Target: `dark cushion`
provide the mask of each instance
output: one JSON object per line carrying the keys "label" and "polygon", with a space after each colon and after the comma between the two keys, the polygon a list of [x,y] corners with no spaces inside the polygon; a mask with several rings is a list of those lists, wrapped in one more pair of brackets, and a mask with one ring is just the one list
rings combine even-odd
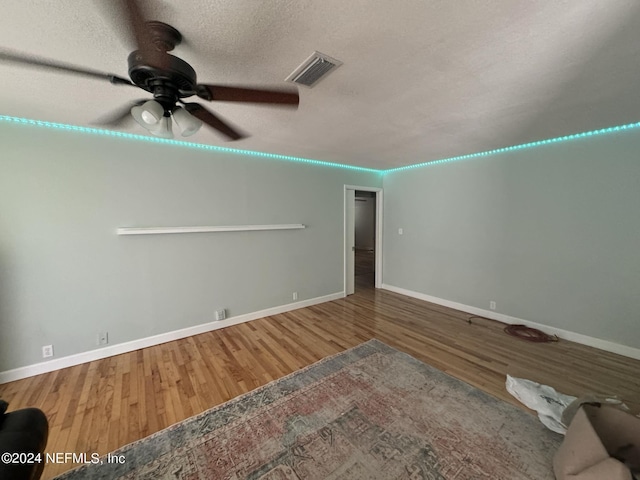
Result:
{"label": "dark cushion", "polygon": [[[4,414],[0,428],[0,453],[43,453],[46,446],[48,435],[48,422],[45,414],[37,408],[26,408]],[[30,464],[6,464],[0,461],[0,479],[25,480],[31,480],[40,479],[45,463],[42,455],[41,462]]]}

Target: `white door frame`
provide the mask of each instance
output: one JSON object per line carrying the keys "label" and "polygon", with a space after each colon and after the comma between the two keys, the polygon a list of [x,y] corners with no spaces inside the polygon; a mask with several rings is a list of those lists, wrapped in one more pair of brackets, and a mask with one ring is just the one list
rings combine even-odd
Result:
{"label": "white door frame", "polygon": [[343,259],[344,277],[343,290],[345,297],[347,294],[347,276],[351,273],[348,271],[347,252],[347,248],[351,248],[347,244],[347,190],[366,191],[376,193],[376,215],[375,238],[375,288],[382,288],[382,274],[383,220],[383,188],[348,185],[344,185],[343,199],[344,205],[343,254]]}

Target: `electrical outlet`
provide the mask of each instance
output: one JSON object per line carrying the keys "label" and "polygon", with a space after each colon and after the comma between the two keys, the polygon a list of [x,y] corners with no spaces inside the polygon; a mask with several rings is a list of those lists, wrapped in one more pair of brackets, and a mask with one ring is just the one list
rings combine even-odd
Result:
{"label": "electrical outlet", "polygon": [[226,317],[226,313],[225,309],[220,309],[215,311],[215,320],[219,321],[220,320],[224,320]]}
{"label": "electrical outlet", "polygon": [[53,346],[51,345],[47,345],[42,347],[42,354],[43,358],[53,357],[54,353],[53,352]]}
{"label": "electrical outlet", "polygon": [[399,235],[403,235],[404,231],[403,232],[403,228],[398,228],[398,233]]}
{"label": "electrical outlet", "polygon": [[108,332],[102,332],[97,334],[97,345],[99,346],[108,344]]}
{"label": "electrical outlet", "polygon": [[298,292],[293,292],[293,300],[297,300],[298,298]]}
{"label": "electrical outlet", "polygon": [[496,302],[494,301],[490,301],[489,304],[490,309],[492,310],[496,310]]}

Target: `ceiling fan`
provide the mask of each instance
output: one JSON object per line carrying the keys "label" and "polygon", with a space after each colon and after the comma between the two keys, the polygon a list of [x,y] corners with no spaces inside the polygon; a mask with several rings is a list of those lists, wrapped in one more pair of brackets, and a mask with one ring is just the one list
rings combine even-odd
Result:
{"label": "ceiling fan", "polygon": [[173,123],[175,123],[183,137],[196,133],[203,123],[231,140],[238,140],[246,136],[201,104],[183,101],[189,97],[195,96],[206,101],[243,102],[298,107],[299,97],[296,91],[280,89],[257,89],[241,87],[198,83],[195,70],[186,62],[168,53],[181,43],[182,35],[173,27],[160,21],[146,21],[142,11],[141,0],[123,0],[117,3],[135,40],[135,49],[128,57],[128,79],[120,76],[44,58],[40,58],[0,49],[0,60],[49,69],[71,74],[107,80],[116,85],[127,85],[145,90],[153,95],[153,99],[142,99],[131,102],[100,121],[101,126],[118,126],[131,116],[152,134],[163,138],[173,138]]}

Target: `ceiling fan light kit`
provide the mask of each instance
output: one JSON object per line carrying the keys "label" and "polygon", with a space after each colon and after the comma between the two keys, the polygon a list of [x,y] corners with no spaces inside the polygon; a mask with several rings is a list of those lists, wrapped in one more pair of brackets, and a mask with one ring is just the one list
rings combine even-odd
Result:
{"label": "ceiling fan light kit", "polygon": [[164,115],[164,107],[154,100],[150,100],[139,106],[135,106],[131,108],[131,114],[138,124],[147,129],[157,124]]}
{"label": "ceiling fan light kit", "polygon": [[181,136],[186,137],[190,136],[194,134],[200,129],[203,124],[203,122],[196,118],[181,107],[177,107],[172,111],[172,116],[174,121],[179,128],[181,132]]}
{"label": "ceiling fan light kit", "polygon": [[0,59],[28,66],[105,80],[115,85],[125,85],[139,88],[153,94],[153,100],[142,99],[131,103],[99,123],[108,126],[119,126],[130,116],[153,135],[164,138],[173,138],[172,125],[174,120],[183,138],[195,134],[203,124],[223,135],[230,140],[238,140],[247,136],[199,103],[184,103],[183,98],[196,96],[203,100],[267,104],[297,108],[299,101],[298,93],[289,89],[261,89],[222,85],[198,83],[195,70],[185,61],[168,53],[181,43],[183,37],[178,30],[167,24],[157,21],[145,21],[142,15],[142,0],[129,0],[125,2],[116,2],[117,8],[121,9],[120,17],[128,19],[128,27],[136,41],[136,48],[128,57],[128,72],[130,80],[116,75],[53,60],[0,49]]}
{"label": "ceiling fan light kit", "polygon": [[159,122],[155,125],[153,127],[149,128],[149,132],[155,136],[168,139],[172,139],[173,137],[172,125],[171,118],[167,116],[163,116]]}
{"label": "ceiling fan light kit", "polygon": [[192,115],[181,107],[175,107],[172,111],[166,110],[157,100],[150,100],[141,105],[134,105],[131,109],[131,114],[135,121],[151,133],[156,136],[164,138],[173,138],[172,127],[172,119],[178,127],[182,137],[187,137],[193,135],[201,128],[203,122]]}

